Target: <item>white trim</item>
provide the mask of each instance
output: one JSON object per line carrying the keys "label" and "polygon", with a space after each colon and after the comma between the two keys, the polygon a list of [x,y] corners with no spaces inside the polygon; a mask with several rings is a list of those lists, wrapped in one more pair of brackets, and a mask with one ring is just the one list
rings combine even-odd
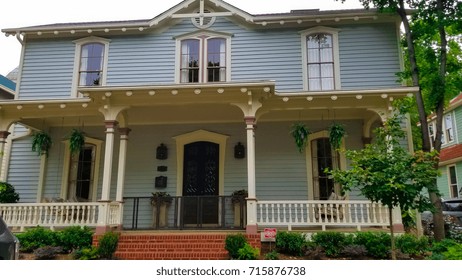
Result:
{"label": "white trim", "polygon": [[184,146],[187,144],[200,141],[206,141],[218,144],[219,146],[219,194],[220,196],[224,194],[224,178],[226,147],[226,143],[229,136],[208,131],[204,130],[199,130],[192,132],[188,133],[174,137],[172,138],[176,141],[177,161],[177,181],[176,196],[182,196],[183,190],[183,178],[184,156]]}
{"label": "white trim", "polygon": [[[85,144],[90,144],[95,146],[95,158],[94,165],[93,180],[90,191],[91,197],[91,201],[97,201],[97,193],[101,160],[102,145],[103,141],[95,138],[85,137]],[[69,139],[61,142],[65,146],[64,153],[64,158],[62,176],[61,188],[61,192],[60,197],[65,199],[68,197],[69,183],[69,172],[71,160],[71,155],[69,147]]]}
{"label": "white trim", "polygon": [[[327,130],[321,130],[323,131],[316,132],[309,135],[307,145],[305,149],[306,172],[307,176],[308,200],[314,200],[313,172],[312,159],[312,154],[311,149],[312,151],[311,142],[314,140],[321,138],[329,138],[329,134]],[[344,153],[338,151],[339,163],[339,170],[346,170],[346,158]],[[343,138],[340,146],[340,150],[345,150],[345,139]],[[337,184],[334,187],[337,193],[339,190]]]}
{"label": "white trim", "polygon": [[[459,181],[457,169],[457,165],[456,164],[453,164],[446,166],[447,174],[448,186],[447,184],[448,190],[448,196],[451,198],[458,198],[459,196]],[[455,171],[456,181],[456,196],[452,196],[452,192],[451,187],[452,183],[451,182],[451,177],[450,168],[453,167],[454,167]]]}
{"label": "white trim", "polygon": [[79,85],[79,77],[80,59],[82,46],[89,43],[100,43],[104,45],[103,64],[102,69],[101,86],[105,86],[107,77],[109,45],[111,40],[105,38],[93,36],[87,37],[72,41],[75,43],[75,48],[74,63],[72,84],[71,91],[71,97],[78,97],[77,89]]}
{"label": "white trim", "polygon": [[[175,62],[175,83],[180,84],[216,84],[231,81],[231,38],[234,34],[220,32],[206,31],[198,31],[177,36],[173,38],[176,39]],[[207,41],[210,39],[224,39],[226,43],[226,81],[220,82],[205,82],[206,76],[204,73],[206,73],[207,58],[207,54],[206,50],[207,46]],[[181,73],[180,69],[181,65],[181,42],[188,39],[194,39],[199,40],[199,62],[200,60],[199,69],[199,83],[181,83]],[[202,36],[206,36],[208,38],[203,39]]]}
{"label": "white trim", "polygon": [[303,89],[308,91],[308,83],[307,54],[307,46],[306,37],[311,34],[318,33],[326,33],[332,35],[333,47],[334,76],[334,90],[341,90],[340,65],[339,47],[338,34],[340,31],[340,29],[333,28],[321,26],[316,26],[318,27],[311,28],[300,32],[301,36],[302,56],[302,63],[303,85]]}

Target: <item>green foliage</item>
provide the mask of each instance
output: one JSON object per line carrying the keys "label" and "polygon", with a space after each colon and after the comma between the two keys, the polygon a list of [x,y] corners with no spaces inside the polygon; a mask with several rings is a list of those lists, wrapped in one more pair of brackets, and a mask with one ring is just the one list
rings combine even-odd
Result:
{"label": "green foliage", "polygon": [[260,251],[258,248],[254,247],[247,243],[242,248],[238,249],[238,254],[237,259],[240,260],[254,260],[258,259],[260,255]]}
{"label": "green foliage", "polygon": [[161,192],[160,191],[152,193],[151,200],[151,205],[156,206],[158,203],[163,204],[169,204],[172,202],[173,198],[166,192]]}
{"label": "green foliage", "polygon": [[105,259],[113,259],[114,257],[114,253],[116,252],[118,244],[119,238],[119,234],[114,232],[107,232],[102,236],[100,238],[98,244],[98,249],[97,251],[100,258]]}
{"label": "green foliage", "polygon": [[100,258],[99,254],[98,247],[93,246],[93,247],[82,248],[82,249],[74,251],[72,255],[72,258],[78,260],[96,260]]}
{"label": "green foliage", "polygon": [[14,203],[18,202],[20,198],[18,193],[16,192],[14,187],[10,184],[6,182],[0,182],[0,203]]}
{"label": "green foliage", "polygon": [[237,259],[239,255],[239,249],[243,248],[246,244],[248,244],[246,237],[242,234],[238,233],[240,234],[237,234],[227,235],[225,241],[225,248],[228,252],[230,258],[233,259]]}
{"label": "green foliage", "polygon": [[331,232],[325,231],[327,232],[321,232],[314,234],[311,239],[317,246],[321,246],[324,249],[326,256],[334,257],[340,255],[345,247],[346,246],[351,244],[351,239],[347,238],[346,234],[339,232]]}
{"label": "green foliage", "polygon": [[85,144],[85,134],[81,130],[73,129],[69,138],[69,147],[71,154],[75,154],[81,151],[83,148]]}
{"label": "green foliage", "polygon": [[296,232],[292,232],[278,231],[276,235],[276,248],[281,252],[296,256],[301,256],[303,253],[307,245],[307,242],[304,234]]}
{"label": "green foliage", "polygon": [[389,234],[381,232],[357,232],[355,234],[354,243],[357,245],[363,245],[366,249],[369,256],[376,259],[385,259],[389,256],[391,248],[391,237]]}
{"label": "green foliage", "polygon": [[398,236],[396,239],[396,246],[400,249],[402,253],[408,254],[412,256],[418,256],[424,254],[429,248],[429,241],[427,237],[423,237],[419,238],[414,235],[410,234],[405,234]]}
{"label": "green foliage", "polygon": [[343,125],[342,124],[334,123],[329,127],[329,140],[332,147],[332,148],[336,150],[340,148],[343,138],[345,135],[345,129]]}
{"label": "green foliage", "polygon": [[307,144],[309,134],[311,133],[304,123],[295,123],[292,127],[291,134],[294,138],[297,147],[300,153],[302,153],[305,148]]}
{"label": "green foliage", "polygon": [[346,157],[351,161],[349,170],[334,170],[329,172],[333,175],[335,181],[341,184],[346,191],[358,188],[365,197],[374,202],[380,202],[390,208],[399,206],[402,210],[415,209],[422,211],[430,208],[431,204],[428,199],[422,194],[424,189],[437,191],[433,184],[438,172],[434,167],[437,159],[436,153],[432,152],[431,153],[417,152],[413,154],[408,153],[401,145],[399,141],[404,139],[404,132],[401,128],[402,116],[397,116],[388,119],[384,126],[375,130],[376,138],[375,142],[366,146],[363,150],[357,151],[346,151]]}
{"label": "green foliage", "polygon": [[53,231],[49,229],[38,226],[39,227],[27,229],[25,232],[16,234],[17,238],[19,239],[20,245],[20,251],[22,252],[29,253],[41,247],[50,246],[55,247],[59,245],[59,240],[58,233]]}
{"label": "green foliage", "polygon": [[75,226],[71,226],[64,229],[58,233],[60,244],[65,251],[69,252],[75,250],[79,250],[79,249],[91,247],[92,243],[93,232],[90,228],[86,227]]}
{"label": "green foliage", "polygon": [[430,248],[430,252],[431,250],[432,254],[442,254],[447,251],[448,251],[448,248],[454,246],[458,244],[457,242],[451,239],[444,239],[440,241],[433,243],[431,247]]}
{"label": "green foliage", "polygon": [[455,245],[448,247],[447,251],[443,253],[443,255],[446,260],[462,260],[462,244],[455,244]]}
{"label": "green foliage", "polygon": [[265,255],[265,260],[279,260],[279,255],[276,250],[274,250],[270,252],[266,254]]}
{"label": "green foliage", "polygon": [[33,134],[32,145],[32,150],[33,152],[37,152],[38,156],[40,156],[44,154],[48,157],[48,152],[52,145],[52,141],[50,136],[47,132],[39,131]]}

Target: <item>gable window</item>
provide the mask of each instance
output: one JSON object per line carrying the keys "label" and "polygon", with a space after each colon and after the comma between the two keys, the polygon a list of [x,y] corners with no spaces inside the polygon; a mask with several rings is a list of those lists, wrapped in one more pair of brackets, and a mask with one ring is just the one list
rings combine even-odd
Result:
{"label": "gable window", "polygon": [[77,87],[102,86],[106,84],[106,80],[108,56],[109,40],[103,38],[91,36],[83,39],[75,40],[74,42],[76,46],[74,62],[74,75],[72,89],[73,96],[77,96]]}
{"label": "gable window", "polygon": [[223,82],[230,80],[229,57],[230,57],[229,50],[229,39],[225,37],[219,37],[203,34],[179,40],[179,76],[177,81],[181,83],[200,83]]}
{"label": "gable window", "polygon": [[455,198],[459,197],[458,185],[457,178],[456,166],[450,166],[448,167],[449,181],[449,187],[451,198]]}
{"label": "gable window", "polygon": [[309,91],[328,91],[340,89],[338,42],[338,30],[336,29],[324,27],[318,27],[302,32],[302,55],[304,63],[303,74],[304,72],[304,88]]}

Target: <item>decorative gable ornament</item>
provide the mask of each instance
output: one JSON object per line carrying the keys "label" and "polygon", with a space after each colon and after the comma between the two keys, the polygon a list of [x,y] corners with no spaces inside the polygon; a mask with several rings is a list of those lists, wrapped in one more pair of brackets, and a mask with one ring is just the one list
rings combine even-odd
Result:
{"label": "decorative gable ornament", "polygon": [[197,27],[203,29],[212,26],[216,19],[216,17],[214,16],[208,16],[207,14],[213,13],[213,11],[209,9],[203,9],[203,11],[199,10],[198,10],[195,12],[199,15],[196,17],[192,17],[191,20],[192,24]]}

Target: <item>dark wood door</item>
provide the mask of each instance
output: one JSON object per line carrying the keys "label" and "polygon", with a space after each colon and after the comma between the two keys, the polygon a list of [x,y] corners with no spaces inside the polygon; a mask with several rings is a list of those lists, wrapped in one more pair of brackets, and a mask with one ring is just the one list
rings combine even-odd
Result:
{"label": "dark wood door", "polygon": [[197,225],[210,224],[218,224],[219,190],[219,145],[215,143],[202,141],[188,144],[184,146],[184,159],[183,182],[183,224]]}

